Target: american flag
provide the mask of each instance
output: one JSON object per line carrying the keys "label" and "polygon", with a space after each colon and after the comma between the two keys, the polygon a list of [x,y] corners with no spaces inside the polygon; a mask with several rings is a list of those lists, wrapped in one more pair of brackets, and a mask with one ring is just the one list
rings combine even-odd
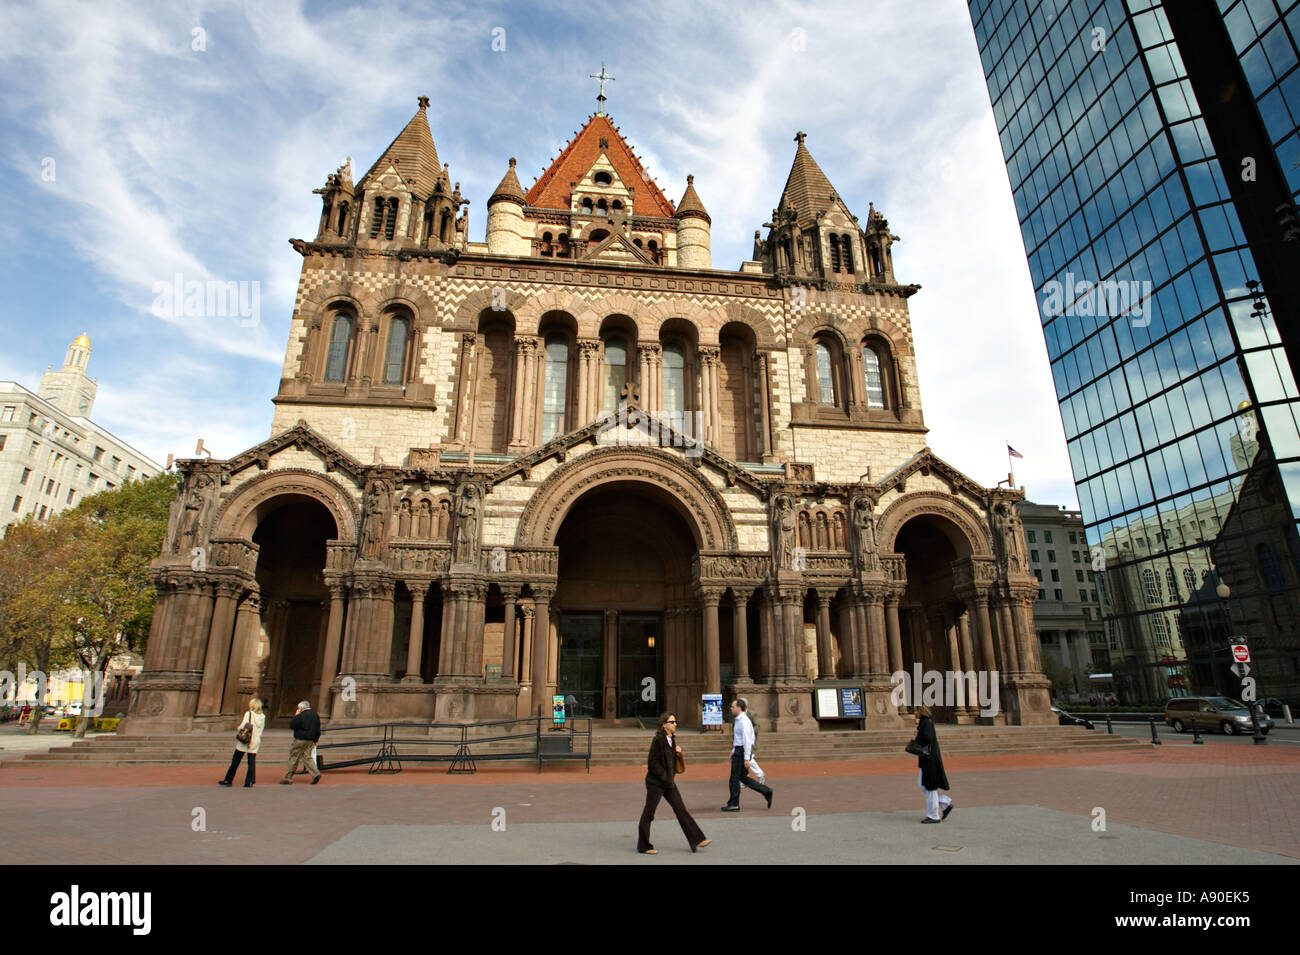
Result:
{"label": "american flag", "polygon": [[1007,449],[1009,456],[1016,458],[1023,459],[1023,455],[1008,444]]}

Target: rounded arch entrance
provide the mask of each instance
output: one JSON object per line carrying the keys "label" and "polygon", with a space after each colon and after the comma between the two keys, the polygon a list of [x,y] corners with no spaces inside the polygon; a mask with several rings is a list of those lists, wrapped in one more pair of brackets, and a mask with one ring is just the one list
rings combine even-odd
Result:
{"label": "rounded arch entrance", "polygon": [[573,503],[557,532],[558,573],[554,607],[557,614],[557,694],[564,695],[572,715],[614,719],[652,718],[678,697],[688,698],[696,682],[703,684],[699,664],[701,646],[692,583],[692,563],[698,549],[690,528],[661,489],[638,482],[609,482],[588,491]]}
{"label": "rounded arch entrance", "polygon": [[215,522],[214,538],[250,541],[258,548],[254,575],[256,595],[241,607],[226,675],[227,700],[237,685],[238,703],[233,709],[241,709],[253,693],[263,699],[269,719],[289,719],[298,700],[319,698],[330,596],[323,579],[328,541],[355,538],[356,512],[349,495],[331,479],[307,471],[274,471],[247,483],[224,505]]}
{"label": "rounded arch entrance", "polygon": [[941,504],[925,494],[888,509],[882,519],[882,546],[903,557],[906,583],[898,604],[902,660],[906,691],[903,701],[911,707],[923,703],[932,708],[936,720],[967,723],[978,709],[979,687],[958,680],[954,674],[974,671],[974,626],[965,596],[958,594],[956,565],[972,557],[988,553],[973,516],[945,501]]}

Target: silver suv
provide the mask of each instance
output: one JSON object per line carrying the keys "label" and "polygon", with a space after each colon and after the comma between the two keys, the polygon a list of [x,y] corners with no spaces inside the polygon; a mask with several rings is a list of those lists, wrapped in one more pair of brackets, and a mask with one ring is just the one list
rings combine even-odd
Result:
{"label": "silver suv", "polygon": [[[1186,732],[1197,726],[1203,731],[1221,730],[1226,735],[1252,732],[1253,727],[1249,708],[1241,702],[1222,696],[1207,697],[1183,697],[1169,699],[1165,709],[1165,722],[1177,732]],[[1267,734],[1273,726],[1273,720],[1260,712],[1259,723],[1262,732]]]}

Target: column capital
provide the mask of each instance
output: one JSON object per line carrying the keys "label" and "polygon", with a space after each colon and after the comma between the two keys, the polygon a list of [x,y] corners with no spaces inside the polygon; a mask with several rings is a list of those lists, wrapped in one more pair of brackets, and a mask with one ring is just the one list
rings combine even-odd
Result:
{"label": "column capital", "polygon": [[703,364],[712,366],[718,364],[720,357],[720,348],[716,346],[703,346],[698,349],[698,354],[700,359]]}
{"label": "column capital", "polygon": [[581,356],[589,360],[599,354],[602,344],[600,340],[596,339],[579,339],[577,343],[579,350]]}
{"label": "column capital", "polygon": [[522,588],[518,586],[502,585],[498,585],[504,601],[513,602],[518,600]]}
{"label": "column capital", "polygon": [[647,358],[655,357],[659,355],[661,351],[661,347],[659,343],[655,342],[638,343],[637,348],[638,354]]}
{"label": "column capital", "polygon": [[416,579],[402,579],[404,583],[411,595],[413,600],[425,601],[431,581],[424,578],[418,578]]}
{"label": "column capital", "polygon": [[695,590],[695,594],[698,600],[703,604],[717,606],[721,601],[722,596],[726,588],[718,586],[697,586]]}
{"label": "column capital", "polygon": [[548,603],[553,599],[557,589],[553,586],[545,586],[531,585],[533,596],[535,601],[544,601]]}

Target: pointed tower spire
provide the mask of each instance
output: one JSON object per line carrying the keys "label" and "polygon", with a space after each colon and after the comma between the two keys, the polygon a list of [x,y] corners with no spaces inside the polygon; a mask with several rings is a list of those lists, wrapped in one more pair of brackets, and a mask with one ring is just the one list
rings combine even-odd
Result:
{"label": "pointed tower spire", "polygon": [[801,131],[793,137],[798,144],[795,156],[779,205],[796,211],[800,227],[805,227],[815,222],[818,213],[827,209],[833,204],[837,196],[836,191],[809,152],[804,141],[807,135]]}
{"label": "pointed tower spire", "polygon": [[427,117],[428,96],[419,96],[417,112],[369,170],[363,178],[363,183],[373,175],[380,175],[391,164],[418,199],[425,200],[431,195],[440,177],[441,168]]}

